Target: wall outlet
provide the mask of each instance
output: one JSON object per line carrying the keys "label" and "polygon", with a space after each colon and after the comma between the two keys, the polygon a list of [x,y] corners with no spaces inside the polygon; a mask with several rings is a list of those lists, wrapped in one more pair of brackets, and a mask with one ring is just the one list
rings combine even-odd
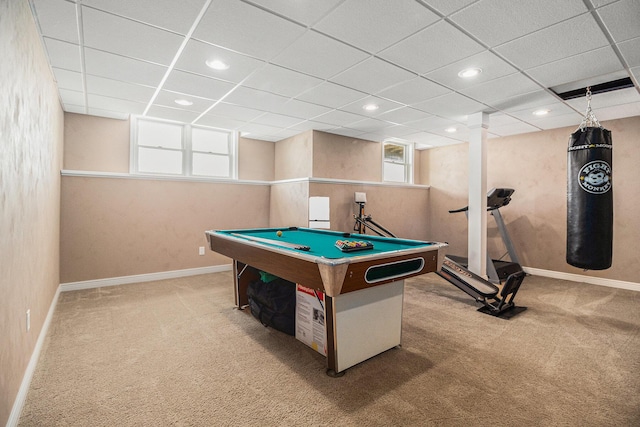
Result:
{"label": "wall outlet", "polygon": [[29,332],[30,330],[30,310],[29,308],[26,312],[26,331]]}
{"label": "wall outlet", "polygon": [[205,255],[205,247],[201,247],[203,246],[199,247],[199,255],[201,256]]}

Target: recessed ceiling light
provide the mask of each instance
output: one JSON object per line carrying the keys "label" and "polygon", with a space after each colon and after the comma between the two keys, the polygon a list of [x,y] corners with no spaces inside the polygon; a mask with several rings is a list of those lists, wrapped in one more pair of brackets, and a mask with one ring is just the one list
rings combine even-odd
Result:
{"label": "recessed ceiling light", "polygon": [[453,127],[448,127],[450,128],[446,128],[445,131],[449,133],[455,133],[457,130],[457,128]]}
{"label": "recessed ceiling light", "polygon": [[533,115],[539,116],[543,116],[548,114],[551,111],[548,109],[541,109],[533,112]]}
{"label": "recessed ceiling light", "polygon": [[480,74],[483,71],[479,68],[470,68],[462,70],[458,74],[458,76],[462,78],[472,78]]}
{"label": "recessed ceiling light", "polygon": [[367,104],[363,106],[363,109],[367,111],[374,111],[378,109],[380,107],[376,104]]}
{"label": "recessed ceiling light", "polygon": [[174,102],[177,104],[184,106],[188,106],[193,105],[193,102],[185,99],[176,99]]}
{"label": "recessed ceiling light", "polygon": [[229,68],[228,64],[220,60],[216,59],[211,59],[206,61],[206,65],[211,68],[217,70],[225,70]]}

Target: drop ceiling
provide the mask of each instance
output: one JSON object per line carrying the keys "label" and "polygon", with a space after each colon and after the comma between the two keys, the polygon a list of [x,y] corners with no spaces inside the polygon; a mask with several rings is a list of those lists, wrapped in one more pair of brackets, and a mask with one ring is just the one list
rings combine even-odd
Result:
{"label": "drop ceiling", "polygon": [[[120,119],[140,115],[235,130],[248,138],[276,141],[313,129],[373,141],[395,138],[416,143],[419,149],[467,142],[467,116],[481,112],[490,113],[489,137],[498,137],[581,124],[587,104],[585,97],[563,101],[556,93],[629,77],[635,86],[592,96],[591,107],[600,121],[640,115],[640,0],[628,0],[206,0],[29,0],[65,111]],[[476,78],[462,79],[457,73],[471,67],[483,70]],[[207,67],[206,60],[219,59],[229,66],[222,71]],[[374,112],[363,109],[365,103],[378,105]],[[535,116],[533,110],[550,110],[546,116]],[[175,100],[188,100],[190,105],[178,105]]]}

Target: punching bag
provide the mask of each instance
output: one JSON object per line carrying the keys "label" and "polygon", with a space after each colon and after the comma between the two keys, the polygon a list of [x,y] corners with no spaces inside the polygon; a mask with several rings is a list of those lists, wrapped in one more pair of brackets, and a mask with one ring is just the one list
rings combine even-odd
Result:
{"label": "punching bag", "polygon": [[603,270],[609,268],[612,263],[613,218],[612,163],[612,140],[610,131],[599,127],[581,127],[571,135],[568,148],[567,205],[567,244],[566,261],[570,265],[587,270]]}

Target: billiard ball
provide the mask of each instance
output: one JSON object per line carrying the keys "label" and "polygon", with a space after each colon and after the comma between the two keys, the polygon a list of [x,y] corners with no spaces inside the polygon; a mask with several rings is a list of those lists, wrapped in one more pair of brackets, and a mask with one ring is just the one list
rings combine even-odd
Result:
{"label": "billiard ball", "polygon": [[278,230],[280,231],[277,231],[276,235],[279,237],[281,237],[283,233],[281,232],[283,231]]}

